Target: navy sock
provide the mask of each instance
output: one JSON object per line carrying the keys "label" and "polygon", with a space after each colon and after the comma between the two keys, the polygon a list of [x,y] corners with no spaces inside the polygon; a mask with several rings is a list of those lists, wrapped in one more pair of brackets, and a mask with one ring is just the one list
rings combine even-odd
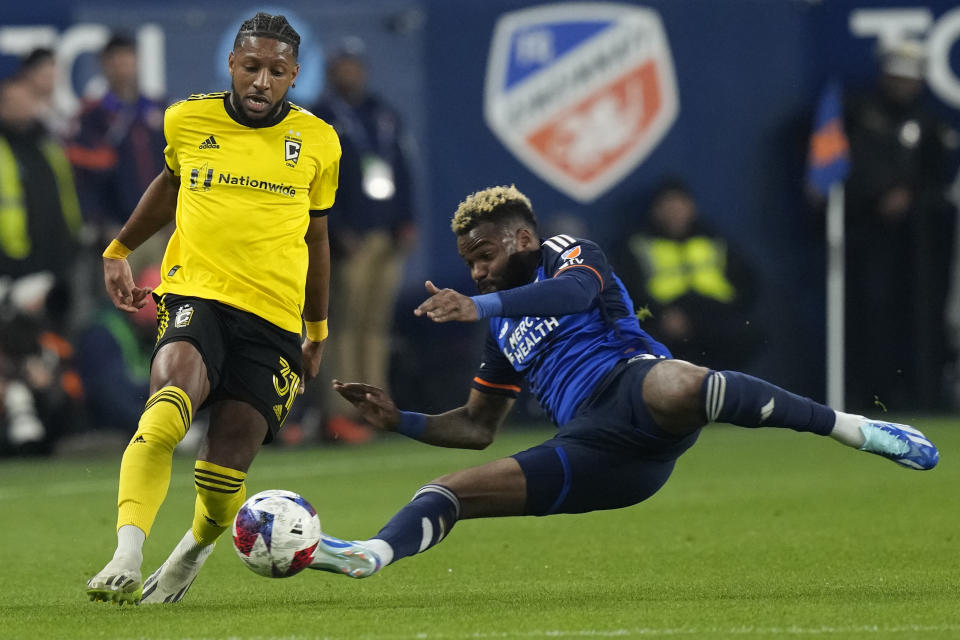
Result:
{"label": "navy sock", "polygon": [[454,493],[446,487],[436,484],[427,484],[420,488],[409,503],[398,512],[378,533],[374,538],[386,541],[394,550],[394,561],[423,551],[440,542],[451,530],[459,517],[461,503]]}
{"label": "navy sock", "polygon": [[722,422],[747,427],[784,427],[803,432],[810,432],[822,435],[829,435],[834,426],[836,414],[831,408],[794,394],[760,379],[734,371],[710,371],[703,382],[701,393],[708,422]]}

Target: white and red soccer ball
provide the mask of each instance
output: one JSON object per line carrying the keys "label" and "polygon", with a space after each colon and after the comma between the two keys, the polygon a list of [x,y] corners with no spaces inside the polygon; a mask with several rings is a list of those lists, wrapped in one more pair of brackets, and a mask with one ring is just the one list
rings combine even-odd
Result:
{"label": "white and red soccer ball", "polygon": [[315,510],[309,502],[297,493],[283,490],[267,490],[250,497],[239,510],[233,524],[233,539],[236,552],[245,565],[257,574],[268,577],[279,578],[292,576],[309,566],[321,535],[321,524]]}

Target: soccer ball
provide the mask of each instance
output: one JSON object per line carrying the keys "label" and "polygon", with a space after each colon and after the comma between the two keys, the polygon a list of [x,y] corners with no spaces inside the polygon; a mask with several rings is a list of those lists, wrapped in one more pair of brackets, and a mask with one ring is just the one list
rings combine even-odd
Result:
{"label": "soccer ball", "polygon": [[316,512],[309,502],[297,493],[283,490],[267,490],[250,497],[239,510],[233,525],[233,539],[236,552],[245,565],[259,575],[276,578],[288,577],[297,574],[309,565],[321,534],[321,525]]}

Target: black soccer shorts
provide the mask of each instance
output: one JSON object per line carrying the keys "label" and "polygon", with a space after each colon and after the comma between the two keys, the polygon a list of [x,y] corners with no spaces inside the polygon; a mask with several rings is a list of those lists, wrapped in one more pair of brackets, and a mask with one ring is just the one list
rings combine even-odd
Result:
{"label": "black soccer shorts", "polygon": [[189,341],[197,348],[205,363],[210,384],[210,393],[202,406],[207,406],[225,398],[243,401],[255,407],[266,418],[269,429],[264,442],[270,442],[282,427],[302,383],[302,356],[300,335],[284,330],[256,315],[219,302],[203,298],[165,294],[157,300],[158,314],[158,335],[153,358],[164,344],[180,340]]}
{"label": "black soccer shorts", "polygon": [[527,482],[527,514],[540,516],[556,513],[579,513],[631,506],[649,498],[664,485],[671,474],[677,458],[696,441],[700,430],[682,438],[663,431],[655,424],[642,399],[643,379],[661,359],[634,359],[619,362],[597,386],[593,394],[582,403],[573,419],[561,427],[554,438],[512,456],[520,465]]}

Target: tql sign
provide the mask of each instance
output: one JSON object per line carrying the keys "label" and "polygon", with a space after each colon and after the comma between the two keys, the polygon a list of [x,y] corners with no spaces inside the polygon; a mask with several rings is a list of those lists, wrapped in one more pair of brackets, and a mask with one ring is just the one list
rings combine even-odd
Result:
{"label": "tql sign", "polygon": [[502,15],[495,28],[487,68],[484,108],[486,122],[503,144],[529,168],[560,191],[583,203],[593,201],[620,181],[650,154],[675,121],[679,108],[676,80],[668,42],[658,13],[650,8],[613,4],[570,3],[539,6]]}

